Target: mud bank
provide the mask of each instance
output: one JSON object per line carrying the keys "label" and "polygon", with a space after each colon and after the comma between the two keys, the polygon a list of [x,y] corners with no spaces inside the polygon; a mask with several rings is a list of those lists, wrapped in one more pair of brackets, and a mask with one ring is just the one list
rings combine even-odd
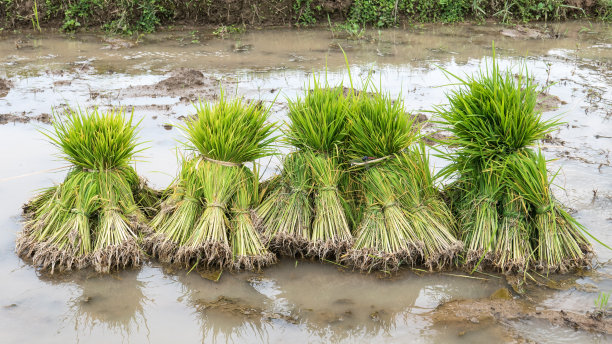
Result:
{"label": "mud bank", "polygon": [[140,32],[151,32],[163,26],[194,25],[216,27],[215,32],[221,34],[241,31],[235,26],[263,27],[268,26],[307,26],[317,24],[327,25],[333,23],[339,24],[348,23],[349,32],[359,26],[390,27],[411,25],[416,22],[441,22],[448,23],[472,20],[480,22],[486,19],[506,22],[514,20],[521,22],[589,18],[609,21],[612,15],[612,5],[604,0],[563,0],[544,2],[533,0],[514,2],[510,5],[499,1],[484,1],[458,0],[450,2],[427,0],[387,0],[365,1],[339,0],[286,0],[192,1],[160,0],[128,1],[86,0],[71,1],[66,0],[27,1],[8,0],[0,3],[0,28],[52,28],[71,32],[84,29],[101,28],[107,31],[129,34]]}
{"label": "mud bank", "polygon": [[578,331],[586,331],[608,335],[612,334],[612,314],[604,314],[590,313],[582,314],[569,311],[545,309],[537,306],[525,299],[514,298],[506,288],[497,291],[488,298],[471,300],[457,300],[445,303],[436,308],[432,315],[434,323],[442,325],[465,326],[465,331],[473,331],[475,327],[493,323],[506,324],[513,321],[546,321],[553,326],[560,326]]}

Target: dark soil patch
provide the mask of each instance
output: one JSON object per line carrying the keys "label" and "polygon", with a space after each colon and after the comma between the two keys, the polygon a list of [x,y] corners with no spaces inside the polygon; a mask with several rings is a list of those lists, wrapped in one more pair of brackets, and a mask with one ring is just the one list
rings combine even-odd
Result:
{"label": "dark soil patch", "polygon": [[551,39],[556,37],[544,31],[519,25],[512,29],[509,28],[501,30],[500,35],[516,39]]}
{"label": "dark soil patch", "polygon": [[465,324],[465,325],[496,322],[505,325],[508,321],[526,319],[524,320],[536,319],[549,321],[554,326],[562,326],[584,331],[607,334],[612,334],[612,316],[595,316],[588,314],[581,314],[560,310],[537,310],[534,304],[522,299],[514,299],[510,297],[510,292],[506,290],[505,292],[497,292],[489,298],[472,300],[458,300],[445,303],[436,308],[432,317],[435,323],[444,324]]}
{"label": "dark soil patch", "polygon": [[[153,85],[137,86],[130,87],[122,91],[122,96],[139,97],[150,97],[154,98],[162,96],[178,97],[178,102],[191,103],[200,100],[216,100],[218,97],[219,89],[227,83],[206,75],[200,71],[192,69],[181,68],[171,72],[169,77]],[[169,107],[168,105],[162,105],[162,107]]]}
{"label": "dark soil patch", "polygon": [[28,123],[33,120],[36,121],[47,124],[50,124],[52,118],[50,114],[44,113],[37,116],[31,117],[25,115],[25,112],[20,115],[8,114],[0,114],[0,125],[11,123]]}
{"label": "dark soil patch", "polygon": [[12,87],[12,83],[9,80],[3,79],[0,78],[0,98],[5,97],[8,93],[9,92],[11,87]]}
{"label": "dark soil patch", "polygon": [[200,312],[216,311],[235,316],[251,318],[257,318],[262,320],[281,319],[293,324],[299,323],[296,317],[274,312],[267,312],[260,308],[248,304],[238,298],[232,298],[224,296],[220,296],[215,301],[207,301],[200,299],[195,302],[196,309]]}
{"label": "dark soil patch", "polygon": [[178,69],[180,70],[173,71],[170,77],[166,79],[161,81],[154,86],[158,89],[169,90],[182,89],[190,87],[195,87],[204,85],[204,74],[199,71],[191,69]]}
{"label": "dark soil patch", "polygon": [[564,101],[562,101],[559,97],[550,94],[540,93],[537,97],[536,109],[539,111],[546,112],[558,109],[562,105],[568,104]]}

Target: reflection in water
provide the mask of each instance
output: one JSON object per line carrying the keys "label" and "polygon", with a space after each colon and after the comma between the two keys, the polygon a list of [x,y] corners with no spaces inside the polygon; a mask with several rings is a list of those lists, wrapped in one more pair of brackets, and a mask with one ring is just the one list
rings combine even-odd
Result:
{"label": "reflection in water", "polygon": [[243,272],[236,275],[224,276],[219,282],[214,282],[201,277],[195,272],[188,274],[180,272],[177,280],[182,283],[184,298],[188,305],[194,308],[201,327],[202,343],[242,342],[246,339],[250,342],[269,342],[268,330],[271,326],[270,320],[274,315],[268,314],[262,306],[265,302],[265,297],[252,292],[248,284],[241,280],[248,273]]}
{"label": "reflection in water", "polygon": [[[73,323],[78,342],[79,334],[88,335],[97,330],[119,334],[123,342],[129,343],[131,334],[141,332],[149,333],[144,307],[150,300],[142,293],[146,286],[144,282],[138,281],[138,271],[123,271],[107,276],[99,275],[89,271],[85,271],[47,281],[54,284],[65,283],[71,283],[81,290],[80,295],[68,300],[68,312],[63,320],[65,327]],[[44,281],[47,277],[41,277]]]}
{"label": "reflection in water", "polygon": [[307,261],[291,262],[286,260],[266,270],[264,274],[226,274],[217,282],[206,280],[195,274],[181,275],[176,278],[183,286],[185,302],[194,309],[200,323],[203,342],[273,342],[286,336],[326,342],[354,342],[369,338],[375,340],[384,340],[400,332],[408,332],[415,336],[437,338],[441,333],[428,316],[441,302],[462,296],[467,297],[485,297],[501,285],[500,280],[482,281],[480,288],[465,288],[475,283],[467,279],[451,279],[435,274],[419,276],[407,271],[401,272],[391,277],[373,274],[368,275],[339,269],[333,265]]}

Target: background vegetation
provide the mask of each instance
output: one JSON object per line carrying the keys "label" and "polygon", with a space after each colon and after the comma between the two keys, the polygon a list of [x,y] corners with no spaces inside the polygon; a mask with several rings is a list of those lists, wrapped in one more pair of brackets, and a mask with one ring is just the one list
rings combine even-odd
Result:
{"label": "background vegetation", "polygon": [[59,28],[68,32],[86,28],[102,28],[106,31],[127,34],[138,32],[152,32],[158,27],[178,24],[199,25],[251,25],[258,26],[291,25],[305,26],[317,24],[327,24],[329,20],[352,26],[388,27],[413,22],[452,22],[493,19],[502,22],[548,21],[587,17],[608,21],[612,20],[612,0],[0,0],[0,28],[7,29],[29,27],[39,28],[44,27]]}

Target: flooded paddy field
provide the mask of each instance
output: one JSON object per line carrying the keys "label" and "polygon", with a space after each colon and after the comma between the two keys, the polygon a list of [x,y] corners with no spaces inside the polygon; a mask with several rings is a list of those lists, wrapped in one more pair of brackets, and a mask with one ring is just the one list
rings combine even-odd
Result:
{"label": "flooded paddy field", "polygon": [[[452,87],[440,67],[459,75],[474,73],[490,54],[493,39],[501,66],[514,66],[524,59],[539,84],[552,84],[540,103],[546,119],[560,115],[565,123],[545,141],[543,147],[553,172],[560,168],[555,195],[594,236],[610,246],[612,239],[612,27],[579,21],[538,28],[538,32],[553,32],[530,40],[503,27],[486,25],[424,26],[407,30],[369,31],[363,39],[351,40],[322,29],[253,31],[221,39],[199,34],[197,29],[161,32],[132,40],[105,37],[101,35],[7,34],[0,36],[0,261],[0,342],[30,342],[34,337],[50,343],[167,342],[335,342],[594,343],[612,342],[610,317],[598,322],[589,317],[599,292],[612,292],[612,252],[595,243],[594,270],[540,278],[541,285],[520,286],[497,273],[433,272],[405,268],[390,276],[382,273],[365,274],[332,264],[282,258],[279,263],[258,273],[210,273],[167,269],[152,260],[139,269],[100,276],[89,270],[63,275],[41,274],[14,254],[16,233],[22,229],[21,206],[39,190],[65,179],[64,163],[39,131],[50,128],[51,110],[66,105],[134,108],[135,117],[142,120],[140,136],[148,145],[135,167],[155,188],[163,188],[171,182],[178,169],[176,146],[182,135],[175,125],[193,113],[191,102],[217,99],[219,86],[253,101],[272,102],[274,120],[286,120],[287,100],[302,94],[311,74],[325,72],[332,83],[349,80],[340,46],[347,53],[354,79],[371,71],[382,90],[403,98],[408,111],[431,118],[430,109],[445,102],[444,93]],[[278,158],[264,161],[266,177],[277,172]],[[432,124],[424,129],[433,135],[441,135]],[[440,168],[445,161],[433,158],[434,168]]]}

